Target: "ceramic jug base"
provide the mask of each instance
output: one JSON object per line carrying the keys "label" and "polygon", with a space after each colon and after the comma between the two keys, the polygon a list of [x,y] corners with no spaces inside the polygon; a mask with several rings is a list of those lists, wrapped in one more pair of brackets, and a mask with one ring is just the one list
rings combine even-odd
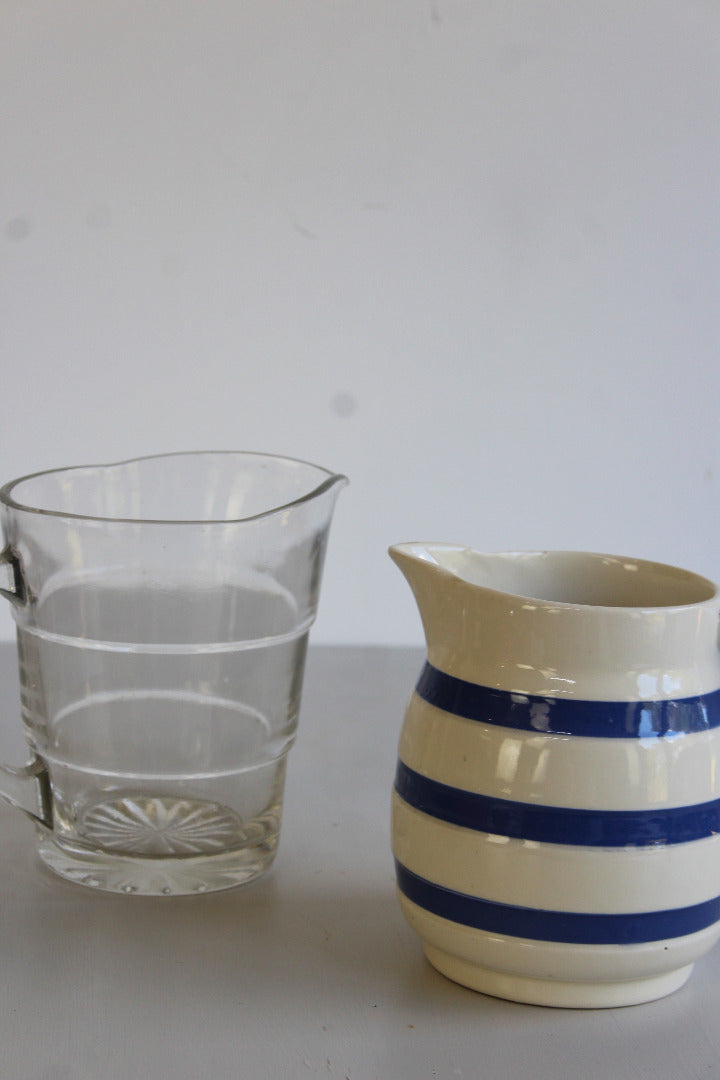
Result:
{"label": "ceramic jug base", "polygon": [[615,982],[566,982],[527,977],[500,972],[472,964],[426,943],[424,947],[427,959],[442,974],[461,985],[488,995],[526,1004],[566,1008],[611,1008],[646,1003],[666,996],[681,988],[688,980],[693,968],[692,964],[653,977]]}
{"label": "ceramic jug base", "polygon": [[266,828],[264,834],[246,846],[211,855],[147,857],[115,854],[100,850],[94,850],[62,840],[44,830],[39,830],[38,851],[41,860],[53,873],[70,882],[100,891],[145,896],[170,896],[203,894],[236,887],[256,879],[270,868],[276,855],[278,836],[278,822],[271,828]]}

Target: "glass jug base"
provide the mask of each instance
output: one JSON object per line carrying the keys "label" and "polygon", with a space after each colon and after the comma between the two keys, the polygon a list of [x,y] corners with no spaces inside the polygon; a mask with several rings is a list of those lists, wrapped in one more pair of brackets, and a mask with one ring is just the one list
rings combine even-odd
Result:
{"label": "glass jug base", "polygon": [[267,871],[274,860],[277,848],[279,821],[265,819],[260,837],[257,828],[251,844],[214,854],[175,856],[138,856],[122,855],[78,845],[44,831],[39,834],[38,853],[43,863],[52,871],[67,881],[101,891],[130,895],[155,896],[197,895],[236,887],[252,881]]}

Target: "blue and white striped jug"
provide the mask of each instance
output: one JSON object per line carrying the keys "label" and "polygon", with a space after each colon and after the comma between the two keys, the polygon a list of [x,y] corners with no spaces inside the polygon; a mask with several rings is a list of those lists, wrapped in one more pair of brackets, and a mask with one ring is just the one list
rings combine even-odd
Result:
{"label": "blue and white striped jug", "polygon": [[427,639],[427,659],[404,716],[393,798],[393,845],[401,910],[420,937],[429,961],[449,978],[483,992],[515,1000],[555,1006],[604,1007],[651,1001],[684,985],[694,964],[720,937],[720,598],[715,584],[693,573],[644,560],[574,552],[482,554],[458,545],[411,543],[389,549],[415,594]]}

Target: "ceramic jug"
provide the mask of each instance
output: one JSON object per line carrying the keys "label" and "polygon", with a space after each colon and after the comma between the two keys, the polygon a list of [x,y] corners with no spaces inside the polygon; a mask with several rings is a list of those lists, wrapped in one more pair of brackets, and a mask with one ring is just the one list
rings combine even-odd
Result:
{"label": "ceramic jug", "polygon": [[648,561],[589,553],[551,552],[483,554],[458,545],[413,543],[391,547],[390,553],[414,591],[427,641],[427,659],[404,716],[393,797],[392,838],[401,911],[421,939],[429,962],[452,980],[492,995],[543,1005],[590,1007],[628,1005],[659,998],[683,986],[696,962],[720,937],[720,599],[715,584],[693,573]]}

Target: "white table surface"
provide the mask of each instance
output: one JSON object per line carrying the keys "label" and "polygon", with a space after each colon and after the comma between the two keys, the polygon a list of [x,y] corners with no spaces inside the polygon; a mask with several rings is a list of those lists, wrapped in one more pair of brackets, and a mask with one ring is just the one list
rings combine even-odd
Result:
{"label": "white table surface", "polygon": [[[690,983],[675,995],[650,1005],[603,1011],[554,1010],[513,1004],[480,995],[449,982],[427,964],[396,903],[389,840],[389,799],[403,709],[422,662],[414,650],[310,647],[299,737],[291,752],[280,851],[270,875],[246,887],[210,896],[161,900],[98,894],[61,882],[40,866],[33,852],[34,830],[22,814],[0,805],[0,1079],[5,1080],[170,1080],[207,1080],[323,1077],[344,1080],[454,1080],[461,1077],[488,1080],[708,1080],[720,1076],[720,948],[698,963]],[[0,747],[6,755],[18,752],[14,649],[0,646],[4,727]]]}

